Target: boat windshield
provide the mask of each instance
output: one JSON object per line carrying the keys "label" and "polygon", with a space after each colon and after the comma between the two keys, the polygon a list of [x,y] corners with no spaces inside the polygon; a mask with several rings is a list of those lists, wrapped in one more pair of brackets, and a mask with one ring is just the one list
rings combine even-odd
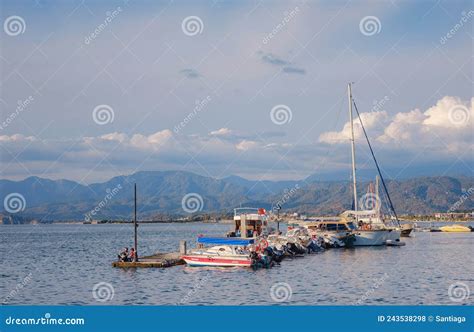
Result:
{"label": "boat windshield", "polygon": [[326,230],[331,231],[336,231],[338,227],[337,228],[337,224],[327,224],[326,226]]}
{"label": "boat windshield", "polygon": [[349,222],[348,221],[347,226],[350,230],[355,230],[356,228],[356,227],[353,222]]}

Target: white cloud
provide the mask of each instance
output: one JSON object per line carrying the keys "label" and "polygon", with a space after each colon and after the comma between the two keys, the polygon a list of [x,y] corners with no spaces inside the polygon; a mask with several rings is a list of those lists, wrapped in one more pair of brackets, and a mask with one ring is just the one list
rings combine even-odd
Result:
{"label": "white cloud", "polygon": [[258,143],[254,141],[247,140],[243,140],[234,147],[239,150],[245,151],[247,150],[256,148],[258,145]]}
{"label": "white cloud", "polygon": [[[449,128],[455,128],[457,129],[462,128],[468,130],[472,130],[474,118],[474,98],[472,98],[470,104],[463,102],[459,97],[453,97],[447,96],[438,101],[436,105],[430,108],[424,113],[427,118],[423,121],[423,125],[429,126]],[[462,118],[457,119],[458,115]]]}
{"label": "white cloud", "polygon": [[[320,135],[319,140],[321,142],[330,144],[347,143],[349,142],[351,129],[350,128],[350,122],[346,122],[342,130],[338,132],[337,131],[327,132]],[[379,112],[363,113],[362,112],[361,117],[363,122],[366,130],[373,129],[380,129],[381,126],[386,123],[388,117],[386,111],[377,111]],[[359,122],[356,118],[354,121],[354,135],[355,139],[363,137],[363,132]]]}
{"label": "white cloud", "polygon": [[32,136],[25,136],[21,134],[15,134],[10,136],[6,135],[1,135],[0,137],[0,141],[5,142],[22,142],[29,141],[31,142],[36,141],[36,138]]}
{"label": "white cloud", "polygon": [[[96,136],[71,139],[42,139],[20,134],[0,136],[0,141],[6,153],[1,154],[4,176],[19,174],[18,162],[32,174],[41,176],[46,172],[67,178],[82,180],[85,173],[104,179],[121,172],[133,172],[138,165],[142,169],[183,169],[200,172],[204,170],[217,177],[232,174],[244,175],[255,178],[301,178],[318,171],[347,168],[350,155],[347,145],[351,128],[347,122],[341,130],[321,134],[319,141],[324,144],[293,143],[282,141],[282,136],[275,133],[264,134],[246,133],[225,127],[204,134],[176,135],[170,130],[166,129],[147,135],[138,133],[131,135],[120,132],[113,132]],[[394,162],[397,166],[404,165],[423,151],[423,157],[420,163],[451,161],[460,157],[468,163],[472,160],[473,142],[473,99],[468,103],[454,97],[445,97],[425,111],[418,109],[389,116],[385,111],[360,114],[371,138],[381,163],[392,167]],[[360,125],[355,123],[355,139],[364,139]],[[459,110],[465,117],[456,116],[453,121],[453,110]],[[364,153],[359,151],[358,158],[364,158]]]}
{"label": "white cloud", "polygon": [[220,128],[220,129],[213,131],[210,132],[209,135],[214,136],[227,136],[234,135],[235,133],[235,131],[231,130],[228,128]]}
{"label": "white cloud", "polygon": [[387,143],[394,141],[406,141],[412,139],[414,133],[419,130],[419,125],[428,117],[417,109],[416,109],[406,113],[399,113],[395,115],[389,125],[385,129],[383,134],[377,138],[380,142]]}
{"label": "white cloud", "polygon": [[140,149],[149,150],[158,150],[167,145],[173,135],[171,130],[166,130],[160,131],[148,136],[140,134],[136,134],[131,137],[129,144],[132,146]]}
{"label": "white cloud", "polygon": [[[195,134],[187,135],[175,135],[167,129],[149,135],[137,134],[130,136],[124,133],[114,132],[94,137],[85,137],[74,139],[43,140],[16,134],[11,136],[0,136],[0,140],[4,148],[12,153],[0,155],[4,164],[4,174],[12,174],[18,170],[15,166],[20,161],[29,171],[28,175],[44,176],[44,172],[54,172],[54,177],[60,176],[77,180],[90,173],[90,179],[98,180],[95,176],[105,173],[104,166],[113,176],[120,172],[131,172],[143,169],[167,169],[176,170],[183,169],[202,172],[203,168],[217,176],[226,171],[225,175],[234,174],[244,174],[248,172],[257,176],[264,170],[274,168],[275,173],[279,172],[281,167],[275,163],[279,154],[285,151],[269,148],[276,145],[284,148],[285,144],[269,142],[266,147],[262,142],[243,138],[222,139],[222,135],[230,135],[236,132],[227,128],[221,128],[212,135],[199,135]],[[142,168],[136,170],[137,165]]]}
{"label": "white cloud", "polygon": [[[400,112],[389,118],[386,112],[362,113],[361,116],[365,126],[372,138],[383,144],[383,148],[393,148],[394,144],[407,150],[412,149],[420,149],[431,146],[436,148],[437,152],[445,154],[461,152],[466,149],[472,149],[474,109],[474,98],[468,103],[457,97],[446,96],[441,99],[433,106],[424,111],[417,109],[407,112]],[[340,132],[327,132],[320,135],[319,141],[325,143],[332,144],[347,143],[350,136],[350,124],[346,123]],[[362,137],[362,131],[356,119],[354,123],[355,139]]]}
{"label": "white cloud", "polygon": [[122,142],[128,139],[128,137],[127,135],[122,133],[114,132],[115,133],[106,134],[99,137],[105,140],[115,141]]}

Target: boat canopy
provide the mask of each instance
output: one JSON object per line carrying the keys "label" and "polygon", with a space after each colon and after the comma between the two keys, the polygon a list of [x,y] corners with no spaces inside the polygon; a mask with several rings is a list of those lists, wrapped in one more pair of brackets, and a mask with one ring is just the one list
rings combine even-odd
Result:
{"label": "boat canopy", "polygon": [[349,210],[345,211],[339,216],[344,217],[357,216],[361,217],[366,216],[377,216],[378,214],[379,213],[375,210],[360,210],[356,211],[352,210]]}
{"label": "boat canopy", "polygon": [[244,246],[249,245],[254,243],[254,239],[235,238],[217,237],[199,237],[198,239],[198,243],[207,244],[212,244],[229,245]]}
{"label": "boat canopy", "polygon": [[262,208],[243,207],[239,208],[235,208],[234,211],[234,216],[238,216],[242,214],[251,214],[264,215],[266,214],[266,210],[263,208]]}

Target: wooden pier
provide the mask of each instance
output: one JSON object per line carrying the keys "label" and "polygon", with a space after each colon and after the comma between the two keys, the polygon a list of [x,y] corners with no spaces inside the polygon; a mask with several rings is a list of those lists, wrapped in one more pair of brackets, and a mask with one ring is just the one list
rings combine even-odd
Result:
{"label": "wooden pier", "polygon": [[[181,259],[182,255],[186,254],[187,250],[187,245],[185,240],[181,240],[179,243],[179,252],[165,253],[157,253],[153,255],[149,256],[139,257],[138,261],[127,262],[119,261],[112,262],[112,267],[121,268],[164,268],[179,265],[185,264],[185,261]],[[137,230],[138,226],[137,215],[137,187],[135,182],[134,187],[134,216],[133,220],[134,230],[134,248],[138,253],[138,237]]]}
{"label": "wooden pier", "polygon": [[181,254],[177,252],[172,253],[158,253],[153,255],[140,258],[138,262],[121,262],[117,261],[112,263],[112,267],[123,268],[163,268],[185,264],[184,260],[180,258]]}

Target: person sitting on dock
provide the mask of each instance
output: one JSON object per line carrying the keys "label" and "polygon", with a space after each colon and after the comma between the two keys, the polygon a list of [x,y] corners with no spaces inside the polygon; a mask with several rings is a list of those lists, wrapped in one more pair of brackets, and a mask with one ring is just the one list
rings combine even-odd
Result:
{"label": "person sitting on dock", "polygon": [[137,260],[137,256],[134,248],[131,248],[130,252],[128,256],[128,261],[132,262],[136,262]]}
{"label": "person sitting on dock", "polygon": [[120,254],[118,256],[119,261],[123,262],[127,262],[128,261],[129,251],[128,253],[128,249],[126,246],[122,252],[120,252]]}

